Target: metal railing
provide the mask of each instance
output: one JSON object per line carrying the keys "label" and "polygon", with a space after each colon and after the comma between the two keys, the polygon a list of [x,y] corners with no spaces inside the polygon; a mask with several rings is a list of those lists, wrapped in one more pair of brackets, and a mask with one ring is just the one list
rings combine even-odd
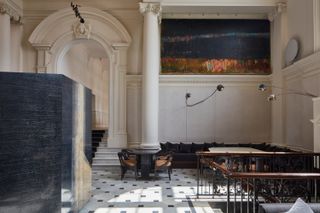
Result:
{"label": "metal railing", "polygon": [[[255,212],[260,201],[279,202],[284,202],[297,195],[305,197],[308,202],[314,201],[317,202],[317,180],[320,179],[319,166],[320,153],[283,152],[269,152],[245,153],[241,152],[223,153],[197,152],[198,161],[197,192],[197,196],[210,196],[225,195],[227,202],[227,212],[230,212],[230,198],[233,194],[234,199],[233,206],[233,211],[236,213],[237,201],[239,201],[240,212],[243,213],[243,199],[246,199],[246,212],[250,212],[250,205],[252,208],[252,212]],[[223,194],[218,190],[220,184],[227,188]],[[300,194],[296,189],[301,189]],[[220,180],[224,178],[224,182]],[[311,184],[312,180],[314,184]]]}

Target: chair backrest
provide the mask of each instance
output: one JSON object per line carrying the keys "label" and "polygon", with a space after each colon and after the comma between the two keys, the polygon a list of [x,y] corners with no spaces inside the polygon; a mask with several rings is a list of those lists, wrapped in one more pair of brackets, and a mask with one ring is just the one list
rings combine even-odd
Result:
{"label": "chair backrest", "polygon": [[164,156],[158,156],[155,164],[155,169],[167,168],[171,167],[172,164],[171,163],[173,158],[171,154],[168,154]]}
{"label": "chair backrest", "polygon": [[166,155],[161,155],[157,156],[157,159],[163,160],[172,161],[173,158],[171,153],[167,153]]}
{"label": "chair backrest", "polygon": [[136,160],[131,158],[129,158],[129,156],[127,152],[123,151],[122,152],[118,152],[118,155],[120,163],[122,167],[131,168],[135,167],[136,165]]}
{"label": "chair backrest", "polygon": [[118,156],[121,166],[125,166],[124,159],[125,161],[125,156],[124,152],[118,152]]}

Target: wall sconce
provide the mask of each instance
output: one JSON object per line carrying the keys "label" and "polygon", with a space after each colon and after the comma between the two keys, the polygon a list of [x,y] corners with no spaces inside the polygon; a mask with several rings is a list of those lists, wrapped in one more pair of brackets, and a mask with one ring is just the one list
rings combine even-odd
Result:
{"label": "wall sconce", "polygon": [[288,92],[277,94],[272,94],[268,96],[267,100],[269,101],[273,101],[277,99],[277,96],[285,95],[290,94],[300,95],[314,98],[318,96],[308,92],[306,92],[290,89],[286,89],[279,87],[271,85],[261,84],[258,87],[259,90],[261,91],[265,91],[269,88],[267,87],[275,88],[283,90],[285,90]]}
{"label": "wall sconce", "polygon": [[221,91],[225,88],[224,87],[222,84],[218,84],[220,85],[217,85],[216,89],[207,97],[193,104],[188,104],[188,100],[191,96],[191,93],[186,93],[185,98],[187,100],[185,100],[187,108],[188,107],[192,107],[204,102],[214,95],[217,91]]}

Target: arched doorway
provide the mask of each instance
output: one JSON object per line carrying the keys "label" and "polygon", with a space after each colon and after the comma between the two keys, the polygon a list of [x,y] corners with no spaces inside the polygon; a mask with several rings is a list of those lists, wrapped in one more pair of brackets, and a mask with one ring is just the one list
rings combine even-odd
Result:
{"label": "arched doorway", "polygon": [[58,64],[57,69],[57,74],[63,74],[73,80],[80,83],[92,91],[92,128],[96,130],[104,130],[108,128],[108,99],[109,95],[108,91],[110,62],[108,56],[102,46],[94,40],[74,40],[69,46],[65,47],[66,49],[61,56],[61,60]]}
{"label": "arched doorway", "polygon": [[127,62],[127,49],[131,42],[131,38],[129,34],[122,24],[115,18],[111,15],[98,9],[86,7],[81,7],[81,13],[85,20],[85,24],[80,24],[75,17],[71,8],[66,8],[56,12],[46,18],[38,25],[29,38],[29,41],[37,51],[37,72],[42,73],[62,73],[59,70],[63,65],[64,58],[68,50],[75,44],[90,40],[101,47],[106,54],[108,61],[108,68],[109,72],[108,95],[109,102],[108,107],[108,126],[109,130],[108,147],[113,148],[118,148],[127,147],[126,110],[126,84]]}

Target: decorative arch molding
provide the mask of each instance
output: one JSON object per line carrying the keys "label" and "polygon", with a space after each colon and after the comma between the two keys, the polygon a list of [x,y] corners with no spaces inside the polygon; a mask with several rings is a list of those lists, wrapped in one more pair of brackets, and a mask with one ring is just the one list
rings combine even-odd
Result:
{"label": "decorative arch molding", "polygon": [[81,7],[81,14],[86,21],[84,25],[81,25],[74,15],[72,9],[67,8],[57,11],[46,18],[35,28],[28,40],[37,51],[37,62],[36,71],[39,73],[58,73],[58,69],[62,61],[63,57],[73,44],[79,42],[84,39],[89,39],[98,42],[104,49],[110,60],[109,93],[109,131],[108,146],[112,148],[118,148],[127,147],[126,112],[126,84],[127,62],[127,51],[131,41],[131,37],[125,27],[113,16],[105,12],[95,8],[85,7]]}

